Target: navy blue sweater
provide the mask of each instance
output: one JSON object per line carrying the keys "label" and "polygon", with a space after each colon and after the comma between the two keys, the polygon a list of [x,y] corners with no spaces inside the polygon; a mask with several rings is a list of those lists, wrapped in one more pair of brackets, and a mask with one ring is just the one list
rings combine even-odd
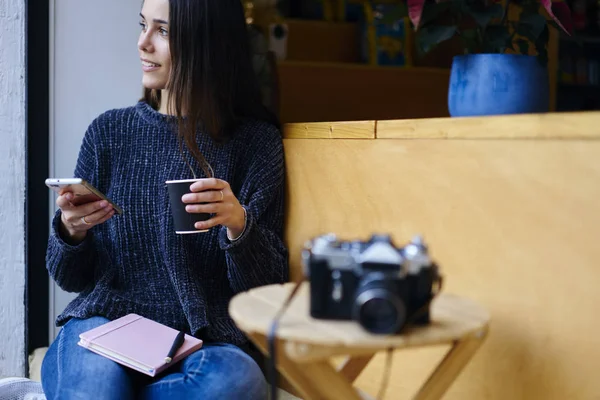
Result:
{"label": "navy blue sweater", "polygon": [[[247,224],[243,235],[232,243],[228,240],[225,227],[218,226],[205,233],[190,235],[175,235],[165,181],[193,177],[181,154],[179,145],[172,123],[174,118],[159,113],[143,101],[133,107],[108,111],[94,120],[85,134],[73,176],[88,180],[123,209],[123,215],[115,215],[108,221],[91,229],[82,243],[72,246],[60,237],[60,209],[54,217],[46,255],[48,273],[64,291],[80,293],[56,320],[59,327],[72,317],[85,318],[99,314],[113,320],[129,313],[137,313],[177,329],[181,329],[207,341],[221,341],[241,345],[247,341],[228,315],[228,302],[234,294],[259,286],[288,281],[288,254],[283,242],[284,180],[284,159],[281,135],[273,125],[257,121],[246,121],[239,126],[231,140],[225,144],[216,144],[205,134],[199,134],[198,143],[201,151],[214,170],[215,176],[228,182],[237,198],[247,211]],[[202,170],[185,148],[185,154],[199,177],[203,176]]]}

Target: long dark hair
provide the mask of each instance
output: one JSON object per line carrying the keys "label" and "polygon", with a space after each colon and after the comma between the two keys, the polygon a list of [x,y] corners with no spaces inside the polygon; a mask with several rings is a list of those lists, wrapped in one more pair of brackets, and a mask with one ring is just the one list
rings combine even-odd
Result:
{"label": "long dark hair", "polygon": [[[198,129],[205,131],[218,143],[222,143],[231,137],[239,121],[244,118],[264,120],[279,126],[275,116],[263,105],[257,78],[252,66],[248,29],[245,20],[241,0],[169,0],[169,42],[172,64],[172,69],[167,87],[171,99],[167,99],[169,112],[177,117],[179,137],[199,163],[207,176],[212,176],[212,171],[199,149],[196,141]],[[155,108],[159,107],[161,100],[160,90],[144,89],[144,100]]]}

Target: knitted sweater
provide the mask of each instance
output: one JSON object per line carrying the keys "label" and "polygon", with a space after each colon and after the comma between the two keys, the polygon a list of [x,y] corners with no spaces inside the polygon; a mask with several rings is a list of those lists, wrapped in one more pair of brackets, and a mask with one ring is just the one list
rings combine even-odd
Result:
{"label": "knitted sweater", "polygon": [[[205,134],[198,134],[198,144],[217,177],[228,182],[237,198],[247,211],[246,231],[236,240],[230,243],[224,227],[218,226],[205,233],[190,235],[175,235],[165,180],[192,179],[191,171],[181,156],[179,143],[171,123],[174,117],[161,114],[142,101],[132,107],[107,111],[94,120],[85,133],[73,176],[89,181],[123,209],[124,213],[90,229],[84,241],[76,245],[69,245],[59,234],[60,209],[54,217],[46,255],[47,268],[51,276],[64,291],[80,293],[55,320],[59,327],[72,317],[81,318],[100,315],[112,320],[130,313],[137,313],[174,328],[183,330],[207,341],[219,341],[242,345],[247,340],[228,315],[228,304],[233,295],[254,287],[288,281],[287,251],[282,240],[284,196],[284,159],[281,135],[275,127],[263,122],[247,120],[240,124],[231,140],[225,144],[216,144]],[[198,177],[203,177],[201,167],[184,147],[184,153]]]}

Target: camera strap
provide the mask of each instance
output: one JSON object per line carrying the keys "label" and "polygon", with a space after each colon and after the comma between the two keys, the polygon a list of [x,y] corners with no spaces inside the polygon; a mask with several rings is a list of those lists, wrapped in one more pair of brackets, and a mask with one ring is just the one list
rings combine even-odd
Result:
{"label": "camera strap", "polygon": [[[267,373],[271,388],[271,393],[270,400],[277,400],[278,376],[276,365],[277,356],[276,335],[280,320],[289,306],[291,302],[296,295],[304,280],[299,280],[294,286],[281,307],[273,318],[267,337],[267,341],[269,356],[268,372]],[[437,285],[435,292],[430,296],[429,300],[413,313],[407,320],[406,326],[410,325],[413,321],[428,310],[432,301],[438,296],[442,289],[443,283],[442,275],[438,275],[434,281]],[[385,364],[391,364],[391,348],[388,354],[388,362]],[[383,386],[387,386],[387,381]]]}
{"label": "camera strap", "polygon": [[299,280],[295,285],[279,310],[273,319],[272,323],[267,336],[269,359],[269,363],[268,374],[271,387],[271,395],[270,400],[277,400],[278,376],[276,365],[277,356],[276,353],[276,332],[281,318],[287,309],[292,300],[297,293],[304,280]]}

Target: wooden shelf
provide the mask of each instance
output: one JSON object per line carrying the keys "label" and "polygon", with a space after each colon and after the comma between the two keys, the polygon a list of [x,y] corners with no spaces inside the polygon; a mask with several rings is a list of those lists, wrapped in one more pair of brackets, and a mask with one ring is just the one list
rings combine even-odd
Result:
{"label": "wooden shelf", "polygon": [[283,61],[278,64],[280,95],[280,116],[283,123],[297,122],[348,121],[382,119],[424,118],[449,116],[447,104],[447,96],[450,73],[448,69],[409,67],[405,68],[397,67],[373,66],[353,63],[327,63],[292,61]]}
{"label": "wooden shelf", "polygon": [[332,62],[348,62],[352,63],[360,62],[360,44],[359,29],[356,23],[333,22],[289,19],[285,21],[288,27],[287,50],[286,59],[297,61]]}

